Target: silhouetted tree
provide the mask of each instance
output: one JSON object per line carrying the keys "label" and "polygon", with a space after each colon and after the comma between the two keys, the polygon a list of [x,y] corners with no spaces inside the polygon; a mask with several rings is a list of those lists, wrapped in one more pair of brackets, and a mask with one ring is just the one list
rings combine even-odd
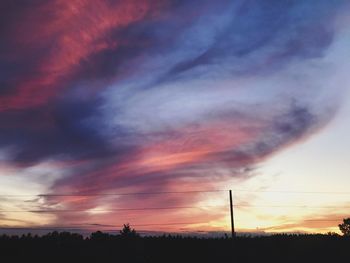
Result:
{"label": "silhouetted tree", "polygon": [[263,262],[267,261],[271,263],[278,262],[349,262],[349,254],[350,238],[329,237],[329,235],[315,234],[311,235],[305,234],[298,234],[289,235],[285,234],[261,236],[242,236],[236,239],[233,247],[231,238],[210,238],[186,237],[178,235],[148,236],[131,238],[137,234],[127,223],[120,232],[124,237],[96,231],[88,239],[80,235],[66,232],[53,232],[36,238],[32,235],[14,236],[0,235],[0,262],[48,262],[52,263],[73,262],[117,262],[140,263],[158,263],[199,262],[203,263],[222,262]]}
{"label": "silhouetted tree", "polygon": [[136,229],[131,229],[130,225],[129,224],[129,223],[123,225],[123,229],[120,232],[121,236],[124,237],[137,237],[139,236],[135,230]]}
{"label": "silhouetted tree", "polygon": [[327,232],[326,235],[329,236],[333,237],[337,237],[340,235],[338,233],[334,232]]}
{"label": "silhouetted tree", "polygon": [[341,224],[339,224],[339,228],[341,232],[342,232],[344,236],[350,236],[350,218],[345,218],[347,219],[343,219],[343,223]]}
{"label": "silhouetted tree", "polygon": [[104,241],[109,240],[111,236],[107,233],[104,233],[100,231],[96,231],[96,232],[91,233],[90,238],[91,240],[98,241]]}

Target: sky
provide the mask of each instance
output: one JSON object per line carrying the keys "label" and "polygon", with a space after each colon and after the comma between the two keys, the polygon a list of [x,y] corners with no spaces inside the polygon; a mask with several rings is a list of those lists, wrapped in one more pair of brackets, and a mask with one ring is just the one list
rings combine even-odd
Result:
{"label": "sky", "polygon": [[337,226],[344,217],[349,216],[350,200],[349,184],[350,126],[350,77],[348,73],[350,52],[350,7],[348,1],[334,0],[305,1],[203,0],[139,0],[117,1],[70,0],[34,1],[6,0],[0,2],[0,228],[44,228],[67,227],[81,229],[114,229],[127,222],[138,228],[157,231],[191,232],[230,231],[228,189],[233,189],[235,228],[242,232],[337,232]]}

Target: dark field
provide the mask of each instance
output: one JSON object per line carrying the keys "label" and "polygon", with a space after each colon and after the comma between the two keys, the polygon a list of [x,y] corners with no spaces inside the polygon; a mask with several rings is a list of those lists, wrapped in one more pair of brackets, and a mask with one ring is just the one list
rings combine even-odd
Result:
{"label": "dark field", "polygon": [[262,262],[349,262],[350,248],[350,238],[333,235],[278,235],[259,237],[239,237],[234,240],[227,238],[193,238],[177,236],[145,237],[126,237],[119,235],[110,235],[99,232],[93,233],[89,238],[84,238],[80,235],[66,232],[59,233],[54,232],[41,237],[27,235],[19,237],[0,236],[0,262],[132,262]]}

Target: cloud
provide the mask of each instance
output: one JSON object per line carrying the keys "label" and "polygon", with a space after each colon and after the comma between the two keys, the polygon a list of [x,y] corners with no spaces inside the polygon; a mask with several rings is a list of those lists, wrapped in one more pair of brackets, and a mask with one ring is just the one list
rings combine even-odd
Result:
{"label": "cloud", "polygon": [[[48,208],[59,207],[86,211],[82,215],[65,215],[57,213],[57,220],[79,221],[87,217],[89,211],[104,204],[111,205],[117,200],[107,200],[98,194],[118,190],[131,191],[165,191],[171,189],[208,188],[231,177],[245,177],[257,165],[276,152],[311,135],[328,123],[336,109],[334,100],[325,101],[324,90],[329,96],[329,89],[323,80],[330,75],[329,65],[323,61],[336,40],[336,29],[333,22],[343,5],[321,0],[319,4],[273,1],[266,2],[256,1],[136,1],[74,1],[64,3],[57,1],[37,1],[31,4],[15,5],[9,2],[3,3],[0,33],[3,40],[0,46],[0,147],[7,150],[3,159],[7,166],[24,168],[37,167],[44,163],[50,162],[55,172],[63,170],[65,174],[46,184],[47,190],[53,193],[97,194],[81,198],[58,196],[44,197]],[[165,203],[179,205],[198,201],[196,196],[178,198],[142,200],[151,206]],[[141,205],[140,199],[131,199],[127,205]],[[126,200],[120,198],[118,204],[124,207]]]}
{"label": "cloud", "polygon": [[292,232],[290,231],[307,232],[339,232],[338,224],[340,224],[343,218],[346,218],[346,214],[339,212],[330,211],[326,214],[316,214],[309,217],[305,219],[295,220],[291,219],[283,220],[287,222],[277,226],[273,226],[264,228],[261,228],[261,230],[267,232],[285,231]]}

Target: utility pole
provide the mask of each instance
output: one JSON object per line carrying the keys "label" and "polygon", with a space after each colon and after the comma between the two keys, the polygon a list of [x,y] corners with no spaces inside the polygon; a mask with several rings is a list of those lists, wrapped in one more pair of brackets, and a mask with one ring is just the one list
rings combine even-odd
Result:
{"label": "utility pole", "polygon": [[230,207],[231,223],[231,231],[232,239],[234,239],[236,235],[235,233],[234,224],[233,208],[232,194],[232,190],[229,190]]}

